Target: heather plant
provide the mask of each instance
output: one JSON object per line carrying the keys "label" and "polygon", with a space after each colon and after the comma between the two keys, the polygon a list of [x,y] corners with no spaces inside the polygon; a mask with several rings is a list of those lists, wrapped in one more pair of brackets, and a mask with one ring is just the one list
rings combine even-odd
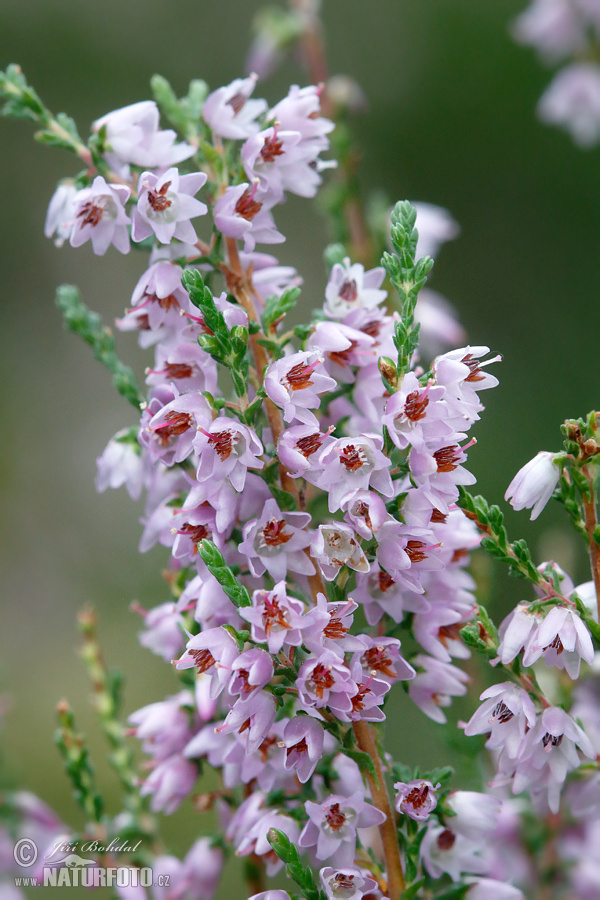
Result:
{"label": "heather plant", "polygon": [[[535,562],[524,540],[509,540],[500,508],[473,494],[468,455],[483,408],[480,392],[496,387],[497,353],[466,343],[452,311],[426,286],[440,243],[456,235],[456,224],[444,209],[401,201],[386,215],[365,217],[344,113],[357,93],[350,82],[328,79],[317,5],[304,2],[262,17],[250,58],[250,74],[216,89],[196,80],[180,100],[162,77],[153,78],[151,99],[103,115],[85,141],[68,115],[53,115],[14,64],[0,76],[4,113],[35,121],[39,141],[72,151],[84,168],[59,185],[49,205],[45,231],[58,245],[91,243],[96,255],[139,251],[141,275],[116,329],[136,337],[148,363],[143,390],[116,354],[113,334],[70,285],[58,289],[58,303],[68,327],[86,341],[135,412],[98,459],[98,489],[125,486],[132,498],[145,497],[140,552],[163,546],[168,600],[142,615],[141,644],[173,667],[173,692],[121,719],[121,681],[104,665],[93,611],[82,612],[83,655],[123,796],[122,811],[108,811],[69,703],[59,704],[57,744],[87,824],[78,832],[63,824],[41,801],[23,792],[4,795],[0,895],[18,898],[24,877],[71,885],[70,852],[92,854],[78,883],[111,887],[117,897],[210,900],[233,853],[244,860],[244,896],[257,900],[339,900],[419,898],[510,900],[526,896],[597,898],[600,872],[595,856],[600,801],[598,687],[594,666],[599,639],[600,529],[597,521],[598,413],[564,422],[562,450],[541,452],[518,472],[505,494],[514,508],[538,517],[551,497],[559,501],[589,551],[593,580],[577,587],[556,562]],[[480,755],[480,791],[466,789],[450,768],[409,767],[384,739],[390,696],[417,707],[447,733],[460,728]],[[306,305],[300,273],[261,248],[286,240],[277,227],[278,208],[290,193],[310,200],[323,189],[334,241],[324,249],[327,285],[308,321],[297,322]],[[498,628],[479,600],[469,561],[480,547],[524,582],[520,601]],[[310,80],[272,105],[260,97],[260,82],[292,46],[302,49]],[[191,797],[199,816],[184,859],[171,855],[161,838],[160,821]],[[469,721],[457,721],[450,706],[471,689],[471,653],[480,658],[491,686],[474,690]],[[14,868],[12,848],[29,841],[40,849],[37,861],[23,854]],[[219,788],[206,792],[201,779],[207,767],[219,774]],[[146,758],[140,767],[132,746],[135,738]],[[216,814],[217,829],[204,824],[209,810]]]}

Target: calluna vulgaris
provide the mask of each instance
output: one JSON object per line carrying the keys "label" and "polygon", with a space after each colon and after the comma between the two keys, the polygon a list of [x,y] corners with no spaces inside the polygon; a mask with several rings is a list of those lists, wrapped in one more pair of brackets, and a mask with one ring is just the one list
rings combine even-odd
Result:
{"label": "calluna vulgaris", "polygon": [[[343,102],[328,83],[293,87],[274,107],[256,97],[258,77],[253,74],[211,91],[200,81],[179,101],[163,78],[153,79],[154,96],[98,119],[86,144],[69,117],[50,114],[16,65],[0,76],[6,113],[36,120],[40,140],[74,151],[84,171],[60,184],[49,205],[45,233],[58,245],[91,243],[96,255],[140,249],[149,256],[118,329],[135,334],[149,360],[144,395],[115,353],[113,338],[69,285],[57,295],[68,325],[86,339],[137,412],[134,422],[111,440],[98,462],[98,489],[125,485],[133,499],[145,496],[141,552],[161,543],[168,551],[168,601],[143,615],[142,644],[173,666],[173,694],[131,714],[128,728],[119,722],[116,684],[102,662],[91,611],[82,614],[83,651],[125,798],[121,814],[107,814],[69,705],[60,703],[58,742],[87,821],[81,834],[66,826],[40,801],[25,792],[5,796],[1,896],[18,897],[14,874],[41,875],[43,852],[35,868],[11,869],[14,840],[33,836],[41,848],[63,841],[126,838],[132,852],[99,856],[97,862],[129,872],[152,866],[154,888],[123,878],[114,889],[121,898],[212,898],[225,861],[232,851],[245,862],[246,898],[288,900],[290,894],[270,880],[285,868],[293,896],[314,900],[432,897],[502,900],[525,897],[600,897],[599,683],[593,672],[599,640],[600,531],[595,517],[599,416],[565,422],[563,452],[542,452],[518,473],[506,493],[513,506],[539,515],[551,495],[560,500],[589,546],[594,580],[578,587],[553,561],[535,565],[524,541],[509,542],[500,509],[469,493],[468,453],[499,358],[483,346],[453,347],[461,328],[425,287],[432,261],[423,251],[455,235],[456,225],[444,210],[401,202],[392,210],[388,249],[375,266],[356,237],[357,198],[343,157],[337,172],[329,150]],[[443,729],[451,699],[468,693],[469,677],[460,665],[474,650],[490,664],[493,681],[460,729],[487,750],[481,792],[459,789],[449,768],[424,771],[405,766],[382,741],[389,695],[403,693]],[[331,204],[341,241],[326,250],[329,273],[322,303],[306,325],[290,315],[300,297],[300,276],[261,248],[285,241],[275,218],[288,193],[313,198],[326,177],[342,199]],[[529,592],[498,628],[477,600],[468,555],[480,545],[530,583]],[[219,831],[194,837],[184,860],[168,854],[158,836],[158,813],[172,814],[190,794],[199,813],[214,809]],[[281,50],[267,21],[253,49],[254,69],[266,70]],[[320,37],[317,20],[296,18],[298,3],[289,13],[297,40]],[[198,777],[207,765],[220,773],[220,787],[206,794]],[[139,776],[129,744],[134,733],[148,758]],[[158,108],[173,128],[161,129]]]}

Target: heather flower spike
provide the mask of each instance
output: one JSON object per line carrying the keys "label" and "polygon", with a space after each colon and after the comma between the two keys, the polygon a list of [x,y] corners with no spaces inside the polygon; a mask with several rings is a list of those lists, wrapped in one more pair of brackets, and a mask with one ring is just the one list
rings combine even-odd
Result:
{"label": "heather flower spike", "polygon": [[[60,703],[57,743],[85,816],[85,836],[133,835],[144,849],[124,852],[126,878],[153,866],[152,900],[213,900],[228,850],[243,858],[245,886],[235,894],[253,900],[362,900],[457,897],[514,900],[558,889],[551,897],[598,897],[596,856],[600,807],[597,651],[599,647],[600,543],[596,503],[600,416],[596,413],[563,424],[564,453],[541,452],[515,475],[504,498],[536,519],[552,494],[567,510],[590,555],[592,581],[575,590],[570,576],[552,561],[537,566],[525,541],[509,541],[501,509],[468,492],[483,394],[498,385],[498,355],[468,341],[450,305],[427,287],[433,255],[459,232],[451,214],[428,203],[399,202],[389,213],[389,239],[367,215],[344,150],[338,176],[328,155],[344,86],[326,79],[324,63],[310,85],[295,85],[270,107],[254,74],[214,88],[196,80],[180,101],[162,77],[152,79],[156,100],[143,100],[98,118],[86,144],[68,116],[54,117],[14,65],[0,75],[0,97],[8,114],[35,119],[42,140],[67,147],[80,161],[51,199],[43,231],[59,245],[91,243],[96,256],[136,246],[139,273],[123,294],[122,341],[133,331],[145,358],[143,392],[117,356],[113,336],[68,285],[58,295],[68,326],[84,338],[136,412],[98,458],[97,490],[124,486],[135,501],[142,498],[140,552],[155,548],[163,575],[158,605],[132,604],[142,621],[139,643],[169,665],[174,686],[163,700],[150,694],[126,725],[119,720],[117,678],[105,668],[92,613],[82,613],[83,654],[124,794],[122,813],[110,818],[68,703]],[[302,272],[265,252],[263,246],[284,242],[278,208],[290,193],[309,199],[330,179],[335,241],[324,252],[329,271],[308,302],[318,307],[303,325]],[[555,60],[589,51],[600,30],[596,0],[535,0],[516,25],[517,36]],[[252,57],[262,75],[290,45],[312,66],[323,49],[317,3],[295,3],[260,20]],[[582,144],[598,139],[597,66],[589,57],[567,68],[543,103],[545,117],[564,122]],[[36,800],[20,794],[0,798],[6,829],[0,828],[0,895],[13,885],[12,838],[35,837],[41,850],[62,835],[78,837]],[[424,770],[408,713],[448,732],[427,749],[444,763],[444,747],[479,735],[488,758],[471,767],[467,791],[448,767]],[[468,563],[480,546],[521,577],[499,629],[479,599],[483,593]],[[182,860],[164,851],[159,819],[187,804],[194,832]],[[471,683],[490,682],[468,658],[475,652],[494,679],[476,701]],[[145,887],[128,884],[115,887],[124,900],[150,898]],[[138,767],[126,738],[138,739],[145,759]],[[271,880],[284,869],[291,882],[289,893]],[[398,723],[399,741],[390,741],[389,719]],[[457,724],[456,697],[466,721]]]}

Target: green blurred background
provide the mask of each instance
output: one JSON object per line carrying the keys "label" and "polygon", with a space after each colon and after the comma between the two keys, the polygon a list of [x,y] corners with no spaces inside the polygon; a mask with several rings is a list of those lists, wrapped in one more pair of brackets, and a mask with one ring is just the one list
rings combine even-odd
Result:
{"label": "green blurred background", "polygon": [[[489,410],[475,431],[478,441],[469,458],[483,494],[498,502],[515,471],[539,450],[560,448],[559,422],[597,405],[598,295],[600,168],[598,153],[578,150],[566,135],[538,124],[533,109],[550,76],[530,51],[514,45],[506,28],[525,0],[323,0],[331,73],[349,73],[364,89],[370,108],[354,122],[364,159],[360,175],[366,192],[383,186],[392,199],[425,200],[448,208],[461,225],[461,236],[442,250],[431,285],[455,303],[472,344],[487,344],[505,358],[495,370],[501,386],[484,397]],[[178,690],[170,668],[137,645],[138,617],[127,610],[134,598],[148,608],[168,599],[159,574],[166,557],[161,549],[141,558],[137,552],[140,510],[123,491],[95,495],[95,461],[113,432],[133,421],[127,404],[113,394],[107,375],[78,340],[64,332],[53,298],[58,283],[79,284],[85,301],[108,321],[122,313],[144,264],[139,255],[94,257],[89,247],[57,250],[42,234],[46,208],[57,179],[78,171],[69,154],[35,145],[28,123],[0,121],[2,295],[0,314],[1,439],[0,464],[2,603],[0,689],[13,697],[4,735],[4,780],[35,791],[77,828],[82,823],[52,744],[55,702],[67,695],[93,748],[101,782],[114,799],[114,786],[87,702],[89,689],[77,654],[76,611],[89,601],[97,607],[107,661],[126,670],[126,712]],[[148,78],[160,71],[181,95],[192,78],[201,77],[217,88],[243,73],[251,20],[262,4],[257,0],[2,0],[0,7],[0,66],[17,61],[50,108],[73,114],[83,135],[92,121],[108,111],[148,97]],[[307,308],[320,304],[325,277],[321,254],[328,233],[311,202],[291,199],[276,217],[280,229],[292,235],[278,255],[304,276]],[[550,510],[532,527],[525,513],[507,515],[511,533],[528,537],[539,561],[551,557],[571,568],[576,582],[587,580],[585,555],[574,543],[558,511]],[[445,762],[447,755],[440,731],[401,697],[389,724],[389,746],[405,761]],[[526,595],[526,588],[479,560],[482,579],[491,585],[498,615]],[[188,805],[168,820],[166,830],[175,850],[183,853],[199,828]],[[307,83],[299,65],[289,61],[263,87],[265,97],[275,103],[293,82]],[[118,336],[119,353],[141,373],[144,364],[132,336]],[[461,747],[449,751],[456,763]]]}

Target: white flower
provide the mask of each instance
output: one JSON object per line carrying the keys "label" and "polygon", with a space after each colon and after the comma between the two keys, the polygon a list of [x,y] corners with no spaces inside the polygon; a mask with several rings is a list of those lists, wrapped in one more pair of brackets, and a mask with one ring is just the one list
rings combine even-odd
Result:
{"label": "white flower", "polygon": [[585,148],[595,146],[600,140],[600,67],[592,62],[576,62],[561,69],[555,76],[538,103],[538,113],[541,120],[548,124],[564,127],[578,145]]}
{"label": "white flower", "polygon": [[546,665],[552,665],[565,670],[572,679],[579,678],[580,664],[582,658],[591,665],[594,658],[594,650],[591,637],[587,627],[576,612],[563,606],[556,606],[550,610],[537,629],[523,657],[524,666],[529,667],[542,656]]}
{"label": "white flower", "polygon": [[560,478],[561,470],[555,460],[557,456],[547,451],[540,451],[536,456],[520,469],[511,482],[505,494],[505,500],[509,501],[515,510],[519,511],[525,508],[532,508],[531,520],[536,519],[550,498]]}

